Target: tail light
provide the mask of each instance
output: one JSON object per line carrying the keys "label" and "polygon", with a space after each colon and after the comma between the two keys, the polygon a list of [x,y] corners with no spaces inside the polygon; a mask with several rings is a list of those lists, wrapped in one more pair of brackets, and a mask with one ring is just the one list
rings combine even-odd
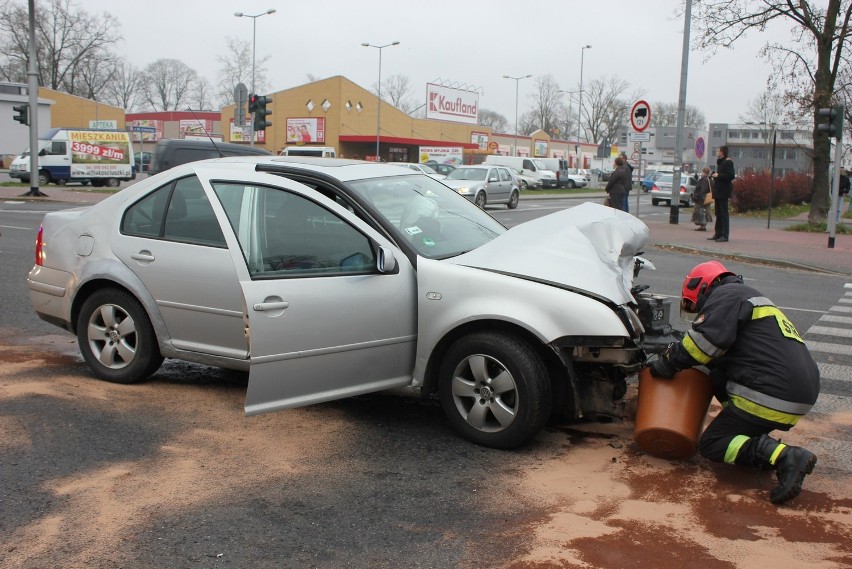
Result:
{"label": "tail light", "polygon": [[652,191],[656,191],[658,192],[660,191],[659,187],[655,184],[653,184]]}
{"label": "tail light", "polygon": [[43,259],[44,255],[43,250],[43,228],[41,225],[37,234],[37,238],[35,248],[35,265],[39,266],[43,266]]}

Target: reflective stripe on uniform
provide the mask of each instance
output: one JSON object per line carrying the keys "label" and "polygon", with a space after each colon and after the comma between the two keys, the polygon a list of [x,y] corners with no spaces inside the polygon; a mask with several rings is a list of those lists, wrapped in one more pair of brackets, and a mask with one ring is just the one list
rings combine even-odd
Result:
{"label": "reflective stripe on uniform", "polygon": [[771,409],[736,395],[731,395],[731,401],[734,406],[750,414],[775,423],[792,426],[796,425],[801,416],[786,413]]}
{"label": "reflective stripe on uniform", "polygon": [[754,297],[747,300],[754,306],[752,313],[752,320],[755,320],[768,317],[773,317],[775,318],[781,332],[786,337],[804,343],[795,327],[789,319],[785,316],[781,310],[774,306],[771,300],[765,297]]}
{"label": "reflective stripe on uniform", "polygon": [[742,435],[736,435],[731,441],[728,446],[724,456],[724,462],[730,464],[734,464],[736,459],[743,444],[749,440],[749,437]]}
{"label": "reflective stripe on uniform", "polygon": [[689,330],[682,341],[682,345],[687,352],[693,359],[701,364],[706,364],[725,353],[724,351],[710,342],[700,333],[694,330]]}
{"label": "reflective stripe on uniform", "polygon": [[778,457],[781,453],[786,447],[786,445],[780,442],[773,452],[769,460],[770,465],[775,465]]}
{"label": "reflective stripe on uniform", "polygon": [[736,395],[773,410],[789,414],[802,416],[809,412],[813,404],[791,402],[762,393],[737,383],[733,381],[729,381],[726,386],[727,392],[732,395]]}

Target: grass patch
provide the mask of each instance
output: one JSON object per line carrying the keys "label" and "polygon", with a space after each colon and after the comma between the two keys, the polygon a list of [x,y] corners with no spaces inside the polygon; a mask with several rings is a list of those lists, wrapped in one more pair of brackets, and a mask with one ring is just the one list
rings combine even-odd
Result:
{"label": "grass patch", "polygon": [[[785,230],[790,231],[803,232],[824,233],[828,233],[828,226],[827,222],[813,224],[808,222],[798,224],[789,226]],[[843,222],[836,225],[836,234],[848,235],[852,233],[852,227],[847,227]]]}
{"label": "grass patch", "polygon": [[[810,211],[810,204],[801,204],[797,205],[783,204],[772,209],[772,219],[788,219]],[[737,213],[733,212],[731,216],[749,218],[767,218],[767,210],[749,210],[751,211]]]}
{"label": "grass patch", "polygon": [[0,187],[18,187],[25,188],[23,187],[29,188],[29,183],[13,182],[0,182]]}

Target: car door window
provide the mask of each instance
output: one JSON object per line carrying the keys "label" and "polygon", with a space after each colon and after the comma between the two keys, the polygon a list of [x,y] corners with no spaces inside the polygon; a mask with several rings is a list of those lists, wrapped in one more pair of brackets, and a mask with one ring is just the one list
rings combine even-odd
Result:
{"label": "car door window", "polygon": [[498,171],[500,175],[500,180],[504,182],[507,182],[511,180],[511,177],[508,172],[504,169],[500,168]]}
{"label": "car door window", "polygon": [[488,176],[488,181],[491,182],[499,182],[500,180],[499,173],[498,175],[497,170],[490,170]]}
{"label": "car door window", "polygon": [[239,240],[241,249],[252,279],[275,278],[298,276],[327,276],[337,274],[376,273],[375,255],[369,239],[345,220],[316,203],[300,195],[276,188],[231,182],[216,182],[213,187]]}
{"label": "car door window", "polygon": [[220,225],[197,177],[190,176],[171,183],[156,190],[129,208],[122,219],[121,231],[126,234],[208,246],[227,247]]}

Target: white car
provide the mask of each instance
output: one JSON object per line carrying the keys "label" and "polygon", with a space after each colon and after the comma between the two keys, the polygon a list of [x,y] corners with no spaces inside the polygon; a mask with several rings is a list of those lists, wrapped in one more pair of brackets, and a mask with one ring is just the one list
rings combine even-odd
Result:
{"label": "white car", "polygon": [[537,189],[541,188],[541,182],[537,179],[527,175],[515,168],[509,168],[511,173],[515,178],[518,184],[519,188],[523,190],[528,189]]}
{"label": "white car", "polygon": [[396,162],[389,162],[386,164],[392,165],[401,166],[427,175],[437,180],[442,180],[446,178],[446,175],[441,174],[426,164],[418,163]]}
{"label": "white car", "polygon": [[442,182],[446,185],[472,201],[480,208],[484,208],[486,204],[506,204],[509,209],[516,209],[519,202],[520,190],[508,168],[481,164],[482,165],[461,166],[449,174]]}
{"label": "white car", "polygon": [[649,230],[641,220],[623,212],[588,202],[507,229],[458,193],[430,177],[394,166],[333,158],[228,157],[183,164],[143,180],[93,206],[46,213],[36,239],[36,262],[27,279],[32,306],[40,318],[76,334],[81,354],[95,376],[118,384],[147,380],[166,357],[250,372],[244,410],[251,415],[400,387],[438,395],[450,423],[464,438],[497,449],[516,447],[538,434],[550,418],[622,417],[627,376],[643,366],[654,326],[667,321],[668,312],[654,307],[633,283]]}

